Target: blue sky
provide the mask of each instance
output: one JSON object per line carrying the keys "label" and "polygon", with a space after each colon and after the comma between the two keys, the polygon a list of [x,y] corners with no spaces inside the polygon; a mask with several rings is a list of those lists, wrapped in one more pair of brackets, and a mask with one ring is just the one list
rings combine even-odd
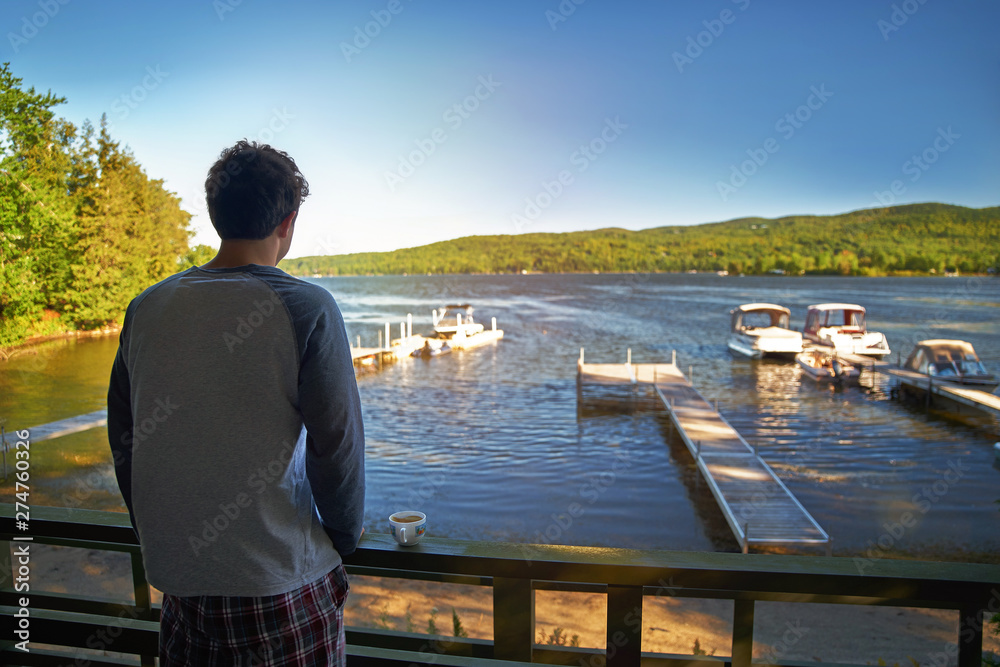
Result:
{"label": "blue sky", "polygon": [[393,249],[467,235],[567,231],[614,226],[636,229],[755,216],[838,213],[882,204],[936,201],[976,207],[1000,205],[1000,3],[962,0],[805,2],[749,0],[678,1],[522,0],[481,1],[383,0],[332,3],[213,0],[162,3],[70,0],[9,0],[0,5],[1,57],[26,84],[65,96],[57,112],[76,124],[108,114],[116,138],[130,147],[147,172],[182,197],[200,242],[218,246],[202,201],[204,174],[221,149],[242,137],[265,140],[295,156],[314,193],[302,207],[290,256]]}

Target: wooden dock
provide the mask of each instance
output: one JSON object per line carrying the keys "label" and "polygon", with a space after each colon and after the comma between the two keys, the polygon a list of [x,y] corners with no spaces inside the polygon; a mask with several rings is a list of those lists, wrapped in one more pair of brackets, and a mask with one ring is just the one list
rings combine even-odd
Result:
{"label": "wooden dock", "polygon": [[928,407],[933,403],[933,397],[940,397],[949,401],[960,407],[970,408],[985,414],[1000,418],[1000,396],[968,386],[963,386],[942,380],[936,380],[923,374],[901,368],[885,361],[879,361],[859,355],[847,354],[839,354],[838,357],[858,367],[894,378],[900,383],[927,393]]}
{"label": "wooden dock", "polygon": [[746,441],[692,385],[676,365],[676,352],[671,363],[632,364],[630,351],[625,364],[586,364],[581,348],[577,378],[580,389],[585,384],[612,385],[650,385],[659,398],[709,486],[725,518],[745,553],[754,545],[825,545],[828,555],[832,547],[830,538],[767,464]]}

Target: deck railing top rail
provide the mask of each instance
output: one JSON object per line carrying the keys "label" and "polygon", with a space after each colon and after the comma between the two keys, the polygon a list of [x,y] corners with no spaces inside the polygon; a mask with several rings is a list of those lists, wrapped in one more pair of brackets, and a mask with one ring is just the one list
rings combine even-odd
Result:
{"label": "deck railing top rail", "polygon": [[[597,590],[608,593],[609,650],[612,630],[625,628],[615,611],[641,609],[642,595],[735,599],[737,607],[734,623],[733,664],[749,664],[749,650],[740,646],[752,646],[753,602],[761,600],[952,608],[979,617],[980,612],[1000,605],[1000,565],[836,557],[661,551],[548,545],[532,545],[426,538],[414,547],[400,548],[389,535],[367,534],[356,553],[346,559],[349,570],[392,577],[480,583],[494,586],[495,653],[488,656],[531,661],[534,632],[531,590],[555,587],[565,590]],[[35,543],[58,544],[132,553],[136,586],[148,592],[138,553],[138,545],[127,514],[77,509],[32,507],[29,533],[16,530],[14,504],[0,504],[0,542],[30,535]],[[11,605],[13,598],[9,566],[3,570],[3,605]],[[625,650],[607,664],[638,664],[638,641],[633,655]],[[960,665],[971,665],[981,651],[966,647]],[[737,636],[749,618],[749,644]],[[977,636],[981,647],[981,620]],[[517,643],[521,649],[506,650]]]}

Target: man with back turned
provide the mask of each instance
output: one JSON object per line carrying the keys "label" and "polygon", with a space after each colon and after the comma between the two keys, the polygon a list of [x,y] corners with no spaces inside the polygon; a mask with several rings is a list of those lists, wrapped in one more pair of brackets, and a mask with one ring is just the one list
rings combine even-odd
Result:
{"label": "man with back turned", "polygon": [[243,141],[224,151],[209,172],[206,184],[208,212],[222,243],[217,256],[207,264],[181,272],[143,291],[128,307],[113,368],[108,397],[108,429],[117,478],[139,540],[149,582],[164,593],[160,637],[160,665],[250,664],[259,665],[341,665],[345,662],[342,609],[349,589],[341,558],[355,551],[361,535],[364,510],[364,433],[360,403],[344,322],[334,299],[324,288],[294,278],[275,267],[289,249],[299,208],[309,186],[290,156],[269,146]]}

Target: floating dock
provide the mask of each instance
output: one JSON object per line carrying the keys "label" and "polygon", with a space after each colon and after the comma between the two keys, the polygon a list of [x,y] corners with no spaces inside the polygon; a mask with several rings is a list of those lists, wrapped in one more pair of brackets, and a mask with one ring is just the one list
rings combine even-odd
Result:
{"label": "floating dock", "polygon": [[860,368],[895,378],[899,383],[926,392],[928,406],[931,405],[935,396],[948,400],[961,407],[970,408],[985,414],[1000,418],[1000,397],[989,392],[933,378],[926,375],[894,366],[890,363],[859,355],[849,354],[839,354],[838,357]]}
{"label": "floating dock", "polygon": [[745,553],[753,546],[772,545],[824,545],[829,555],[832,546],[830,538],[767,464],[746,441],[692,385],[676,365],[676,351],[670,363],[631,364],[631,351],[625,364],[586,364],[582,348],[577,367],[578,389],[586,384],[609,385],[650,385],[659,398],[709,486],[726,520]]}

